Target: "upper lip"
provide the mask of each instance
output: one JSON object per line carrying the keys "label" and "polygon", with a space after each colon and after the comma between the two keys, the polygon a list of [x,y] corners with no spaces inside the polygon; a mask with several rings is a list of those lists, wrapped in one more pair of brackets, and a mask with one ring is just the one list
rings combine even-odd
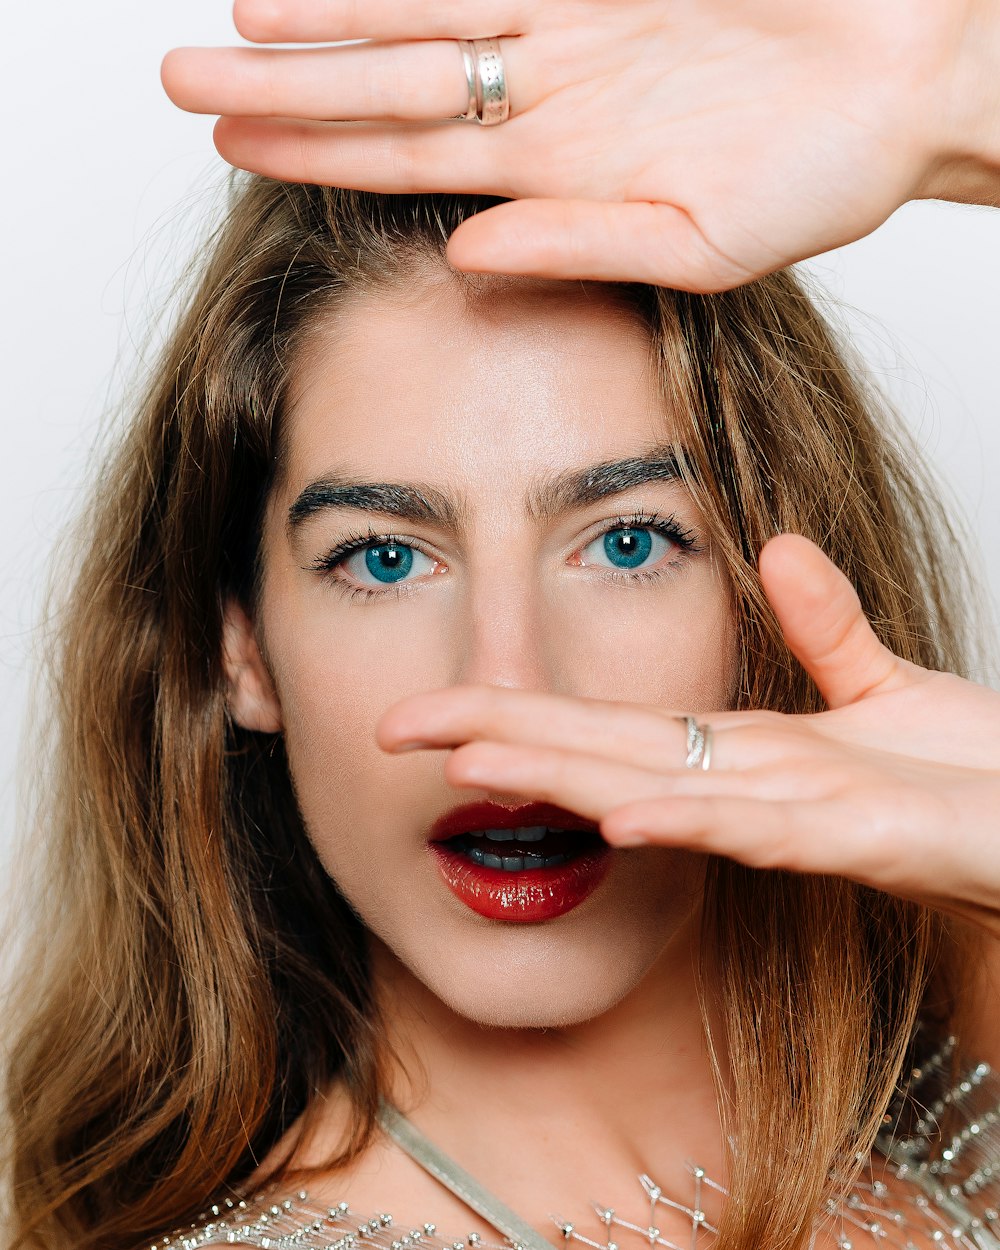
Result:
{"label": "upper lip", "polygon": [[551,828],[587,831],[597,831],[597,824],[554,804],[533,802],[512,809],[486,801],[457,806],[444,814],[433,824],[428,841],[440,841],[474,829],[497,829],[544,825]]}

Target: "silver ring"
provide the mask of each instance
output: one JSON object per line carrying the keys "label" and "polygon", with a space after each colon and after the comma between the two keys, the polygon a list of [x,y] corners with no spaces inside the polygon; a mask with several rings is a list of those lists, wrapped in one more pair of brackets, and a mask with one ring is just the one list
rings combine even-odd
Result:
{"label": "silver ring", "polygon": [[693,715],[687,715],[674,718],[680,723],[685,725],[687,734],[685,767],[689,769],[699,768],[706,771],[710,768],[712,750],[713,734],[711,726],[706,723],[699,723]]}
{"label": "silver ring", "polygon": [[468,121],[477,120],[477,84],[476,59],[471,41],[459,40],[458,44],[463,57],[463,61],[467,79],[469,98],[466,114],[458,115],[460,120]]}
{"label": "silver ring", "polygon": [[504,65],[498,37],[484,39],[456,41],[462,53],[469,94],[469,102],[465,114],[457,115],[456,120],[477,121],[483,126],[495,125],[507,120],[510,114],[510,106]]}

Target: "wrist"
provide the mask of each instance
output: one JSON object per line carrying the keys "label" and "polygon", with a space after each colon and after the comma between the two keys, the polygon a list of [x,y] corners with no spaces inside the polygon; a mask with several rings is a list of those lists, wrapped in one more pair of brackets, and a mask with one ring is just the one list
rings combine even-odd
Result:
{"label": "wrist", "polygon": [[935,145],[935,152],[915,198],[934,198],[973,204],[1000,205],[1000,0],[972,0],[957,6],[963,16],[942,90],[941,129]]}

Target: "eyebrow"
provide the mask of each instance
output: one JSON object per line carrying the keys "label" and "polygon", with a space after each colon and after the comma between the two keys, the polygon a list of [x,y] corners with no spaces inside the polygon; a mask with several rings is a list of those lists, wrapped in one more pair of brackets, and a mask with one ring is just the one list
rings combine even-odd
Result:
{"label": "eyebrow", "polygon": [[658,446],[646,455],[599,463],[580,469],[565,470],[540,483],[528,492],[525,499],[526,512],[535,520],[551,520],[566,513],[647,483],[657,481],[678,481],[681,477],[681,456],[672,445]]}
{"label": "eyebrow", "polygon": [[389,515],[412,522],[428,522],[450,530],[457,529],[465,510],[460,503],[444,492],[425,485],[369,481],[349,476],[327,476],[308,485],[299,495],[288,510],[288,525],[293,531],[320,512],[330,509],[349,509]]}
{"label": "eyebrow", "polygon": [[[327,509],[351,509],[388,515],[407,521],[431,523],[455,532],[469,515],[465,500],[424,484],[375,482],[348,475],[328,475],[305,486],[288,510],[288,526],[294,531],[311,518]],[[565,470],[539,482],[525,494],[525,510],[534,521],[549,521],[566,513],[649,482],[681,480],[681,456],[672,445],[662,445],[641,456],[597,463],[583,468]]]}

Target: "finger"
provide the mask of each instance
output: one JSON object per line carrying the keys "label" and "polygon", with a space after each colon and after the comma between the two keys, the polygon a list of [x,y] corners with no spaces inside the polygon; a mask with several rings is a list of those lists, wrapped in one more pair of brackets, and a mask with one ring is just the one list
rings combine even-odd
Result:
{"label": "finger", "polygon": [[979,873],[969,882],[955,881],[953,852],[933,863],[941,839],[934,837],[920,847],[913,838],[914,821],[898,838],[872,836],[871,827],[850,804],[825,801],[774,802],[744,797],[712,796],[632,803],[612,811],[599,821],[601,835],[615,847],[655,846],[676,847],[727,857],[753,868],[782,870],[840,877],[969,919],[996,936],[1000,930],[996,902],[996,881]]}
{"label": "finger", "polygon": [[376,740],[385,750],[395,750],[412,741],[435,747],[454,746],[481,739],[523,747],[565,749],[664,772],[684,768],[686,753],[686,727],[672,715],[652,706],[489,686],[466,686],[422,693],[398,702],[383,716],[376,729]]}
{"label": "finger", "polygon": [[[673,205],[643,202],[613,202],[565,199],[524,199],[492,207],[467,220],[454,232],[448,246],[448,260],[458,269],[565,279],[591,279],[609,281],[637,281],[703,293],[730,289],[774,267],[773,256],[760,254],[760,270],[753,268],[754,258],[748,255],[738,264],[713,246],[686,211]],[[526,196],[520,180],[516,180],[513,195]]]}
{"label": "finger", "polygon": [[310,42],[373,38],[478,38],[521,32],[532,15],[532,6],[522,0],[427,0],[423,3],[402,3],[398,0],[234,0],[233,17],[237,30],[249,41],[261,43],[288,42]]}
{"label": "finger", "polygon": [[[580,752],[549,748],[523,748],[495,742],[472,742],[457,748],[445,763],[444,774],[449,784],[479,787],[553,803],[598,822],[612,809],[631,803],[654,798],[664,802],[674,802],[674,796],[695,793],[704,783],[705,774],[693,772],[672,776]],[[736,774],[723,774],[713,777],[709,784],[726,791],[735,790],[743,783]]]}
{"label": "finger", "polygon": [[218,152],[232,165],[279,180],[392,193],[431,191],[508,195],[504,137],[496,135],[504,126],[485,129],[461,122],[415,123],[403,125],[375,122],[330,122],[220,117],[213,134]]}
{"label": "finger", "polygon": [[731,858],[752,867],[845,876],[873,885],[883,885],[885,874],[868,853],[873,839],[856,828],[856,815],[834,801],[777,801],[733,794],[714,794],[703,796],[681,796],[627,803],[608,812],[600,821],[601,835],[611,844],[620,848],[644,845],[679,846]]}
{"label": "finger", "polygon": [[759,562],[761,581],[790,649],[815,682],[830,708],[841,707],[886,690],[898,688],[912,681],[911,669],[878,640],[863,612],[858,595],[849,581],[814,543],[799,535],[785,534],[772,539],[761,551]]}
{"label": "finger", "polygon": [[173,103],[189,112],[250,117],[279,117],[324,120],[449,118],[465,112],[469,100],[462,59],[455,43],[431,40],[419,43],[349,45],[337,48],[281,50],[238,48],[177,48],[166,54],[161,67],[162,84]]}

